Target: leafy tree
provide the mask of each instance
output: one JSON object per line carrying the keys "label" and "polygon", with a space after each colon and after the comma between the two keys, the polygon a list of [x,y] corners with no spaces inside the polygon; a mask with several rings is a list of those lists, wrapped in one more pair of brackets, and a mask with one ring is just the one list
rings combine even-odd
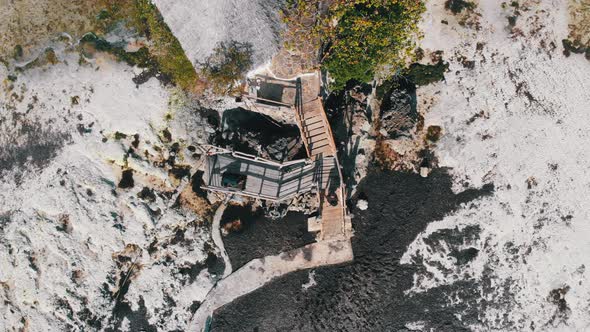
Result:
{"label": "leafy tree", "polygon": [[336,90],[342,89],[349,80],[358,80],[364,82],[372,81],[376,70],[381,67],[389,67],[397,68],[402,67],[406,58],[410,53],[414,46],[413,42],[417,32],[417,24],[425,8],[422,0],[335,0],[330,8],[329,13],[320,26],[320,32],[324,38],[326,47],[323,58],[323,65],[329,72],[334,81],[332,88]]}

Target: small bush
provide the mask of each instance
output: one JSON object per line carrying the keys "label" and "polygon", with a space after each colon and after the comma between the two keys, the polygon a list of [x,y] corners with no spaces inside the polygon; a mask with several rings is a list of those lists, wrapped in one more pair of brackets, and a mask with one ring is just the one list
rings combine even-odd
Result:
{"label": "small bush", "polygon": [[14,48],[13,53],[13,57],[14,59],[18,59],[22,58],[24,53],[21,45],[16,45]]}
{"label": "small bush", "polygon": [[235,82],[243,77],[253,64],[252,57],[253,52],[251,44],[247,43],[242,43],[235,41],[229,42],[222,42],[215,48],[214,52],[205,62],[200,64],[202,68],[203,75],[208,78],[213,85],[214,89],[221,93],[225,93],[229,92],[235,88]]}

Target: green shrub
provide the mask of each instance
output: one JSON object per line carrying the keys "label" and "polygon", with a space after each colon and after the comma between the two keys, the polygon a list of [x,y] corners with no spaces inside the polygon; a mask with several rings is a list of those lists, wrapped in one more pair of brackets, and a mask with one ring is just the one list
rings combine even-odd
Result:
{"label": "green shrub", "polygon": [[[336,0],[330,8],[330,12],[321,28],[327,49],[324,55],[323,65],[329,72],[334,81],[332,88],[336,90],[342,89],[349,80],[368,82],[372,80],[377,69],[381,66],[391,66],[399,69],[413,47],[413,39],[417,31],[417,24],[424,9],[424,3],[419,0]],[[336,26],[331,22],[337,22]]]}
{"label": "green shrub", "polygon": [[434,125],[433,126],[429,126],[427,129],[426,139],[432,142],[438,142],[442,134],[442,129],[440,126]]}

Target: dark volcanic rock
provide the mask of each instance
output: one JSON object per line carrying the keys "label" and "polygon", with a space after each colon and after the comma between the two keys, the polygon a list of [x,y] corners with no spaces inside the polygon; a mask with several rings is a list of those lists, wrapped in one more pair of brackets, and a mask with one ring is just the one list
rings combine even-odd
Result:
{"label": "dark volcanic rock", "polygon": [[222,217],[221,223],[222,227],[239,220],[239,227],[224,237],[224,246],[229,256],[234,270],[239,268],[251,260],[257,258],[278,254],[282,252],[298,248],[315,241],[314,235],[308,232],[306,218],[302,213],[290,212],[284,217],[278,220],[271,220],[265,217],[261,208],[253,212],[251,206],[229,206]]}
{"label": "dark volcanic rock", "polygon": [[418,121],[418,114],[416,104],[416,86],[402,78],[392,84],[390,90],[385,93],[380,112],[381,124],[381,128],[385,130],[388,134],[389,138],[394,139],[401,137],[409,137],[411,131]]}
{"label": "dark volcanic rock", "polygon": [[[469,331],[467,325],[478,320],[475,300],[481,297],[473,282],[458,282],[450,286],[442,286],[423,293],[407,295],[403,292],[412,287],[416,265],[400,265],[399,260],[408,246],[430,222],[441,219],[460,205],[492,191],[492,186],[479,190],[470,190],[457,194],[452,193],[450,177],[442,170],[438,169],[425,179],[413,174],[373,171],[359,185],[359,191],[369,203],[369,209],[364,211],[353,209],[355,235],[353,239],[354,261],[349,264],[315,269],[316,285],[307,289],[302,289],[302,284],[307,283],[309,271],[299,271],[276,279],[267,285],[217,310],[213,316],[212,331],[405,331],[407,323],[421,321],[425,323],[425,330],[446,331]],[[447,301],[449,296],[456,296],[469,301],[470,306],[463,304],[452,304]],[[462,321],[457,320],[456,313],[461,313]]]}
{"label": "dark volcanic rock", "polygon": [[221,129],[211,139],[211,144],[250,154],[258,155],[262,157],[280,161],[290,160],[296,158],[303,157],[305,153],[297,125],[288,125],[280,123],[265,115],[239,108],[224,111],[222,120]]}
{"label": "dark volcanic rock", "polygon": [[479,252],[479,250],[475,248],[469,248],[458,251],[455,251],[451,253],[452,256],[456,258],[457,262],[456,264],[461,265],[465,264],[471,261],[476,258]]}
{"label": "dark volcanic rock", "polygon": [[122,171],[122,177],[118,185],[119,188],[131,188],[134,186],[133,171],[132,169],[126,169]]}

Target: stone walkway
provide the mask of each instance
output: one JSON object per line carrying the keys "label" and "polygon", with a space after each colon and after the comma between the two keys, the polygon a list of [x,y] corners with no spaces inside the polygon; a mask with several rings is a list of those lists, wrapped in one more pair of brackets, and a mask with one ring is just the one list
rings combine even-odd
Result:
{"label": "stone walkway", "polygon": [[225,249],[221,233],[220,224],[221,219],[226,208],[227,204],[223,202],[216,211],[213,219],[212,230],[212,237],[213,241],[220,251],[222,257],[224,261],[225,266],[224,273],[222,278],[226,278],[228,276],[232,273],[232,269],[231,262],[227,253]]}
{"label": "stone walkway", "polygon": [[261,287],[276,278],[288,273],[304,269],[308,269],[328,265],[341,264],[353,260],[352,246],[350,240],[344,241],[324,241],[307,245],[307,246],[273,256],[269,256],[251,261],[224,279],[218,282],[214,288],[207,294],[206,298],[194,315],[189,325],[189,331],[202,331],[208,317],[212,315],[216,309],[232,301]]}

